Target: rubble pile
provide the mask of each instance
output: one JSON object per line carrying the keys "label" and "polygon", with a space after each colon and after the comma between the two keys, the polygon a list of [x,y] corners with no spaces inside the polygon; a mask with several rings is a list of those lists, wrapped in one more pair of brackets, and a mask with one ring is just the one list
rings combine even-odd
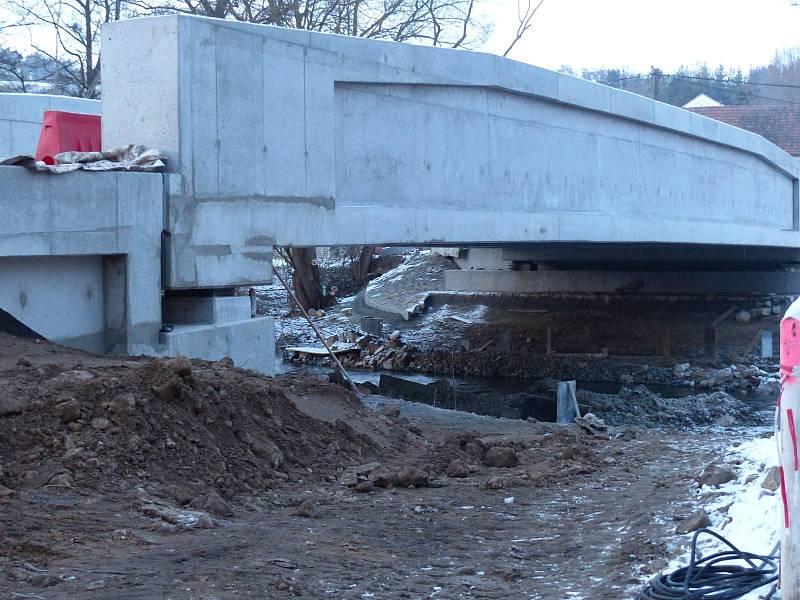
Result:
{"label": "rubble pile", "polygon": [[[66,370],[55,365],[36,367],[24,363],[0,373],[0,489],[18,490],[49,486],[69,487],[135,486],[144,482],[182,487],[200,493],[215,491],[227,499],[239,493],[256,494],[287,481],[335,477],[336,470],[376,452],[375,443],[340,420],[332,424],[308,417],[287,396],[287,383],[235,368],[229,358],[213,363],[201,361],[141,359],[122,366]],[[352,396],[355,410],[359,400]]]}
{"label": "rubble pile", "polygon": [[630,388],[622,387],[618,395],[601,394],[584,390],[577,391],[580,404],[588,405],[592,413],[611,425],[634,424],[647,427],[714,425],[725,426],[765,424],[765,418],[746,403],[722,391],[692,395],[678,398],[666,398],[652,392],[642,385]]}
{"label": "rubble pile", "polygon": [[450,478],[464,478],[472,476],[488,476],[483,485],[493,490],[516,486],[531,486],[540,487],[595,472],[601,464],[610,464],[614,459],[608,456],[602,459],[596,445],[609,442],[588,435],[576,426],[564,427],[540,424],[541,434],[511,440],[501,437],[481,437],[476,433],[463,433],[450,436],[435,448],[430,455],[430,470]]}

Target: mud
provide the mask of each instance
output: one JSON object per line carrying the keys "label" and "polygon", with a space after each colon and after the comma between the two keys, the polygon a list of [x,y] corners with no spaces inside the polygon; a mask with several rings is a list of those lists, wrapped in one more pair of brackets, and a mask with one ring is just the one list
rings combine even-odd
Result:
{"label": "mud", "polygon": [[299,376],[269,379],[222,362],[115,359],[54,350],[40,355],[16,346],[17,360],[0,368],[4,398],[22,398],[21,407],[0,420],[0,598],[228,599],[241,598],[568,598],[617,599],[631,596],[644,578],[661,568],[680,543],[674,525],[695,511],[691,490],[700,469],[720,457],[733,438],[723,432],[662,432],[630,427],[593,435],[578,427],[493,418],[376,397],[360,401],[337,386]]}

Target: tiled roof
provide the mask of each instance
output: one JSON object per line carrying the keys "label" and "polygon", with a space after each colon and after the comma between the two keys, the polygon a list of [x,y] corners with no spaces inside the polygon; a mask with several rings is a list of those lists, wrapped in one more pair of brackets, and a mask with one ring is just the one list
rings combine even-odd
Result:
{"label": "tiled roof", "polygon": [[688,109],[694,112],[758,134],[782,148],[791,155],[800,156],[800,107],[728,106],[719,107],[704,107]]}

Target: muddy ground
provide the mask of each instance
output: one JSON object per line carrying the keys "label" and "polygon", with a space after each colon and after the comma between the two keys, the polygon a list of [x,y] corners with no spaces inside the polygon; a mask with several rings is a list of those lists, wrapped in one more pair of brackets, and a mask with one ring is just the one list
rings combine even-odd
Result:
{"label": "muddy ground", "polygon": [[725,462],[725,448],[755,432],[741,428],[647,429],[625,425],[594,435],[579,427],[491,418],[372,396],[361,401],[339,387],[298,375],[272,380],[229,364],[92,356],[46,344],[2,338],[0,347],[0,598],[432,598],[628,599],[644,578],[660,569],[686,536],[675,535],[675,523],[695,511],[694,477],[708,462]]}

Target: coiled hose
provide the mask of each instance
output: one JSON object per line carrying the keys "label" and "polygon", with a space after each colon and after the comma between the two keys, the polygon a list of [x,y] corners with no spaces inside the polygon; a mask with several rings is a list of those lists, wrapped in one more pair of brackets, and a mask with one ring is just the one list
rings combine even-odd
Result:
{"label": "coiled hose", "polygon": [[[741,551],[722,536],[708,529],[701,529],[696,531],[692,540],[690,565],[667,574],[662,574],[651,580],[639,595],[637,600],[732,600],[737,599],[756,589],[776,582],[779,577],[776,547],[771,556],[763,556]],[[730,550],[721,551],[698,560],[697,555],[697,541],[701,534],[708,534],[722,541]],[[773,598],[777,585],[767,594],[766,599]]]}

